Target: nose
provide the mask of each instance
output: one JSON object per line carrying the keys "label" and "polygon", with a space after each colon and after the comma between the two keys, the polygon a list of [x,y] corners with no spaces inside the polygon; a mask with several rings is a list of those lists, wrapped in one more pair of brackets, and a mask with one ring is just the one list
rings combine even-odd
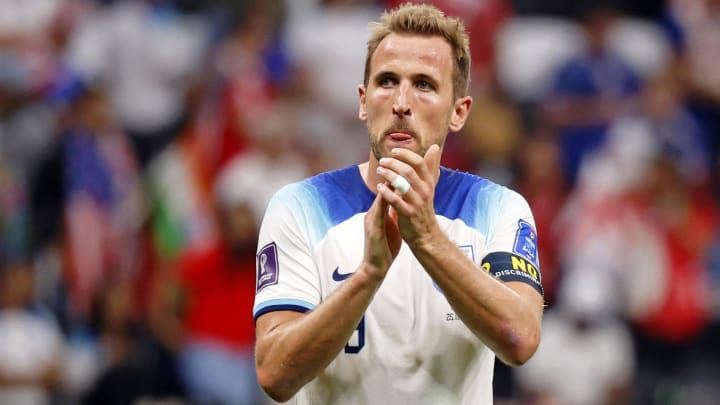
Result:
{"label": "nose", "polygon": [[409,89],[409,85],[406,83],[402,83],[397,87],[397,92],[393,106],[393,113],[399,117],[409,116],[411,112],[409,102],[408,103],[409,95],[408,93]]}

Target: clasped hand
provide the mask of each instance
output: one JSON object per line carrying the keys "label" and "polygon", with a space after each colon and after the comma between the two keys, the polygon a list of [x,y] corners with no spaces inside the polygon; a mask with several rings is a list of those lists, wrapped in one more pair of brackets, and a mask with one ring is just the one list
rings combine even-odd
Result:
{"label": "clasped hand", "polygon": [[[392,150],[391,156],[380,159],[376,174],[386,181],[377,185],[377,197],[365,216],[365,262],[383,277],[397,255],[403,239],[413,249],[430,242],[437,228],[434,207],[434,194],[439,174],[440,150],[437,145],[431,145],[424,157],[408,149],[398,148]],[[402,176],[409,182],[410,189],[404,194],[393,188],[391,184],[398,176]]]}

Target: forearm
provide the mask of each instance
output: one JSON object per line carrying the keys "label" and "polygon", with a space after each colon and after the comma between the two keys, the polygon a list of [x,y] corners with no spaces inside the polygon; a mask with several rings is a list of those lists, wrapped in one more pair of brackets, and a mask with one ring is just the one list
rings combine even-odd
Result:
{"label": "forearm", "polygon": [[542,306],[542,301],[538,293],[538,303],[533,301],[481,269],[460,251],[446,236],[439,231],[436,235],[426,239],[424,243],[411,248],[416,257],[443,292],[447,300],[468,328],[500,357],[506,364],[515,365],[524,363],[536,350],[539,340]]}
{"label": "forearm", "polygon": [[256,357],[258,376],[261,385],[274,399],[282,401],[289,399],[304,385],[315,377],[326,368],[344,347],[357,327],[382,280],[371,276],[360,269],[346,281],[325,301],[308,314],[295,314],[294,319],[288,322],[284,318],[270,324],[263,324],[268,313],[258,320],[258,339],[256,345]]}

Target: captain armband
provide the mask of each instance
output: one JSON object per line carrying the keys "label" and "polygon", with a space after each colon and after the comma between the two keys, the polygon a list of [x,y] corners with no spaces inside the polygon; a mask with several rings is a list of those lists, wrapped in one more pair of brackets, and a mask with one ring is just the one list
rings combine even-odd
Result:
{"label": "captain armband", "polygon": [[507,252],[495,252],[487,255],[483,260],[481,265],[484,270],[493,275],[498,279],[504,282],[514,281],[523,282],[530,285],[537,290],[540,294],[544,296],[544,292],[541,283],[542,279],[540,271],[536,265],[521,256]]}

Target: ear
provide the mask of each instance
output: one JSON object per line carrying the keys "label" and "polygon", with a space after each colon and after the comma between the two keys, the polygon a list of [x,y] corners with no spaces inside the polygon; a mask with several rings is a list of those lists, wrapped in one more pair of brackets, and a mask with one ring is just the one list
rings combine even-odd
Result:
{"label": "ear", "polygon": [[469,115],[470,110],[472,105],[472,99],[469,95],[455,100],[453,112],[450,121],[449,125],[449,129],[453,132],[457,132],[461,130],[465,124]]}
{"label": "ear", "polygon": [[359,112],[358,116],[361,121],[365,121],[367,119],[366,106],[365,108],[366,95],[364,85],[360,84],[358,87],[359,99]]}

